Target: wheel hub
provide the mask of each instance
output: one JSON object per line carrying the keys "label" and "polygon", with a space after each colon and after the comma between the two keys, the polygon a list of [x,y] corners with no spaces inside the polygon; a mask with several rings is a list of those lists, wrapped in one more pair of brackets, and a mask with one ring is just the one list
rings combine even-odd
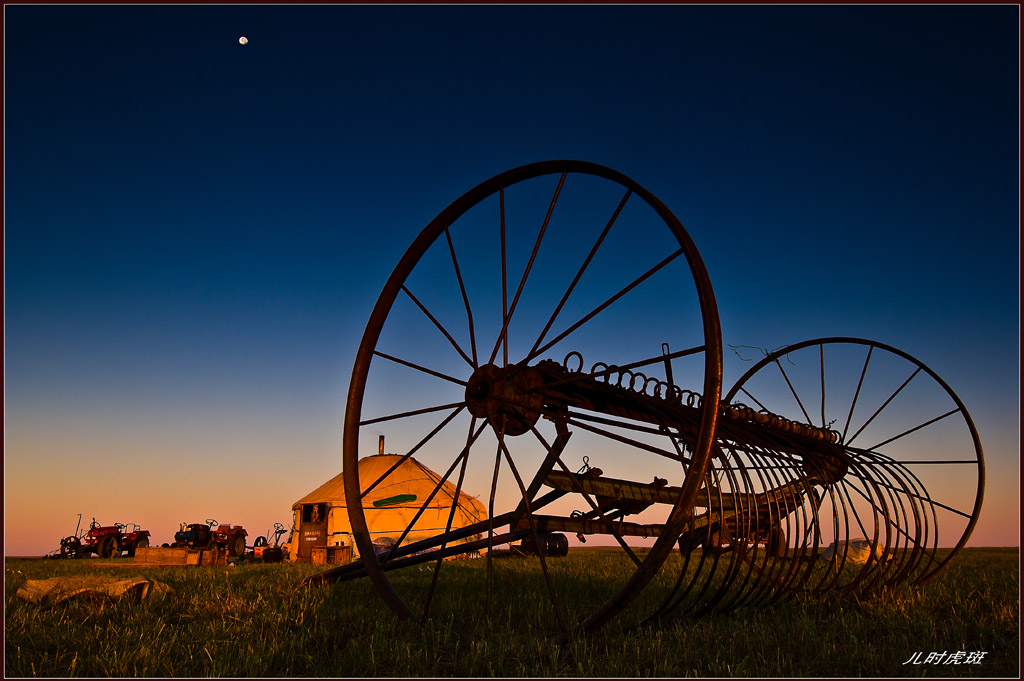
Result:
{"label": "wheel hub", "polygon": [[544,382],[539,371],[532,367],[521,368],[513,366],[502,368],[492,364],[480,366],[471,376],[466,389],[466,403],[471,414],[479,418],[487,418],[496,432],[502,429],[505,435],[517,436],[526,433],[538,421],[543,404],[543,395],[538,389]]}

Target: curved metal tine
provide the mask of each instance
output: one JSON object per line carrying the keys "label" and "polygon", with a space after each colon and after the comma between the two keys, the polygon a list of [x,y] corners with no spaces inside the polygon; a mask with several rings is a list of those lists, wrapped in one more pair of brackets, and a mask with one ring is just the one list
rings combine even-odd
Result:
{"label": "curved metal tine", "polygon": [[[714,577],[721,576],[719,565],[729,568],[722,560],[721,541],[721,532],[719,532],[719,547],[710,547],[711,529],[714,508],[717,508],[717,514],[719,522],[725,511],[725,497],[734,492],[733,483],[729,483],[731,491],[723,493],[723,476],[728,481],[732,479],[732,465],[729,461],[729,455],[720,447],[716,447],[717,452],[722,463],[721,467],[711,471],[715,484],[715,495],[709,494],[709,521],[707,527],[707,551],[712,557],[710,569],[702,587],[688,609],[696,618],[714,610],[716,594],[714,583]],[[723,586],[719,583],[719,590]]]}
{"label": "curved metal tine", "polygon": [[[906,518],[904,499],[908,502],[913,514],[916,540],[913,551],[907,551],[910,541],[904,543],[904,559],[897,563],[892,569],[893,574],[885,584],[892,585],[909,580],[912,576],[914,568],[929,551],[928,542],[930,527],[927,510],[928,502],[920,497],[919,491],[911,473],[898,466],[893,469],[879,467],[874,469],[886,482],[886,486],[890,488],[890,495],[899,499],[900,506]],[[927,493],[922,486],[920,490],[927,498]],[[896,482],[902,489],[902,493],[896,488]],[[909,526],[910,520],[906,520]],[[934,518],[934,507],[932,513]]]}
{"label": "curved metal tine", "polygon": [[[499,446],[513,474],[520,489],[521,497],[525,506],[526,514],[535,544],[539,549],[542,545],[539,539],[536,524],[530,504],[526,488],[513,460],[505,442],[503,435],[499,440]],[[549,572],[544,556],[544,551],[538,549],[538,557],[556,616],[563,635],[568,635],[570,629],[566,625],[566,621]]]}
{"label": "curved metal tine", "polygon": [[[568,172],[562,172],[546,215],[537,237],[529,260],[521,278],[517,291],[507,312],[503,318],[503,325],[487,363],[493,363],[499,349],[503,343],[507,346],[508,327],[512,317],[515,313],[519,301],[530,273],[544,236]],[[504,227],[504,211],[502,202],[502,227]]]}
{"label": "curved metal tine", "polygon": [[[412,448],[404,455],[381,476],[361,492],[360,498],[362,498],[371,491],[393,472],[409,459],[431,439],[453,420],[464,407],[464,402],[455,409],[439,424],[433,429]],[[427,413],[425,412],[410,412],[410,414],[415,413]],[[365,423],[360,423],[361,427]]]}
{"label": "curved metal tine", "polygon": [[[935,500],[929,496],[922,482],[921,484],[921,492],[907,493],[907,496],[916,498],[926,503],[931,504],[950,512],[961,516],[968,519],[972,518],[973,514],[969,513]],[[886,460],[861,462],[861,465],[870,466],[886,469],[895,467],[905,471],[920,483],[920,481],[917,476],[912,474],[906,466],[908,464],[926,463],[931,464],[943,462],[922,462],[912,461],[900,463],[885,457]],[[953,463],[961,465],[976,465],[976,461],[962,460],[964,461],[953,461],[944,463]]]}
{"label": "curved metal tine", "polygon": [[[936,566],[935,571],[916,578],[915,583],[920,583],[929,578],[944,566],[945,562],[937,561],[932,554],[937,549],[938,539],[938,517],[936,511],[936,506],[968,518],[972,516],[958,510],[935,501],[930,496],[920,479],[908,468],[897,464],[894,468],[892,475],[903,476],[900,480],[903,485],[914,490],[906,492],[906,496],[911,500],[915,513],[915,519],[920,514],[918,535],[923,533],[924,537],[917,542],[914,547],[921,547],[918,553],[922,553]],[[934,539],[931,547],[927,546],[929,531],[929,526],[927,519],[929,510],[935,528]],[[879,467],[888,472],[891,467]],[[909,567],[906,575],[912,579]],[[882,454],[875,454],[876,457],[882,458]]]}
{"label": "curved metal tine", "polygon": [[475,336],[475,328],[472,311],[456,254],[453,242],[448,226],[446,224],[444,231],[447,241],[453,265],[466,311],[470,344],[472,355],[471,366],[475,369],[478,365],[477,350]]}
{"label": "curved metal tine", "polygon": [[[379,560],[382,566],[388,561],[401,545],[433,499],[443,487],[460,462],[465,466],[465,461],[468,459],[470,448],[483,431],[487,424],[485,420],[473,434],[472,429],[475,424],[476,418],[471,419],[471,434],[468,438],[467,444],[464,448],[455,458],[443,476],[439,476],[434,488],[389,551],[383,554]],[[457,496],[452,499],[453,505],[460,503]]]}
{"label": "curved metal tine", "polygon": [[[744,469],[743,474],[749,486],[755,483],[763,491],[759,492],[753,486],[748,501],[747,542],[750,548],[744,547],[737,559],[747,564],[747,572],[743,581],[735,591],[735,595],[728,605],[729,610],[748,605],[753,605],[759,602],[758,598],[764,596],[766,590],[778,585],[772,583],[773,577],[769,568],[777,563],[777,559],[768,555],[767,546],[764,552],[758,549],[757,540],[762,528],[760,507],[758,505],[758,494],[763,494],[768,507],[768,524],[769,532],[774,521],[779,510],[774,500],[768,501],[769,497],[782,486],[777,477],[781,469],[775,466],[762,466],[762,455],[755,449],[745,452],[752,465]],[[774,478],[774,481],[766,480],[766,473]],[[758,566],[759,559],[765,566]]]}
{"label": "curved metal tine", "polygon": [[627,189],[624,195],[604,228],[570,284],[534,343],[528,355],[532,357],[562,309],[597,252],[632,193],[631,189]]}
{"label": "curved metal tine", "polygon": [[414,369],[433,376],[462,386],[466,386],[468,382],[433,370],[419,364],[390,355],[377,350],[373,350],[373,355],[378,356],[401,365]]}
{"label": "curved metal tine", "polygon": [[[826,487],[828,494],[829,504],[832,511],[832,545],[835,549],[828,567],[835,566],[835,570],[827,569],[823,571],[822,577],[810,591],[817,594],[824,593],[834,588],[839,579],[841,563],[838,554],[840,538],[850,538],[849,515],[847,509],[847,496],[843,491],[847,481],[840,481],[840,483]],[[816,555],[815,560],[819,560]]]}
{"label": "curved metal tine", "polygon": [[[612,535],[635,564],[639,566],[641,562],[619,533],[615,531],[613,522],[609,520],[592,498],[591,495],[584,491],[582,487],[573,473],[562,460],[560,456],[556,456],[554,461],[568,476],[577,493],[581,494],[591,508],[596,512],[599,519],[607,523]],[[553,448],[548,445],[542,435],[537,430],[535,426],[531,426],[531,430],[536,437],[545,448],[550,452]]]}
{"label": "curved metal tine", "polygon": [[[747,547],[739,544],[739,535],[743,529],[741,524],[745,518],[749,524],[757,510],[750,508],[754,493],[747,464],[743,461],[743,456],[730,448],[736,460],[736,466],[728,470],[730,475],[737,473],[741,485],[733,484],[731,488],[732,505],[729,511],[724,510],[721,517],[722,535],[726,533],[727,524],[726,518],[731,517],[736,527],[734,533],[730,533],[730,561],[727,572],[727,578],[723,582],[722,594],[716,608],[725,612],[734,609],[751,577],[751,571],[747,562]],[[748,569],[744,573],[744,564]]]}
{"label": "curved metal tine", "polygon": [[[680,546],[681,553],[685,553],[678,577],[659,608],[640,624],[644,625],[664,617],[676,610],[680,609],[699,580],[705,564],[712,553],[702,549],[693,575],[688,577],[688,571],[693,551],[698,550],[694,540],[703,534],[706,545],[710,530],[710,523],[705,523],[702,529],[693,527],[698,518],[692,515],[686,528],[680,536],[688,536],[689,544],[684,552],[684,547]],[[709,518],[712,512],[713,496],[709,479],[715,478],[715,471],[709,470],[702,481],[702,487],[705,491],[708,501],[707,514]],[[690,603],[690,608],[699,601],[714,574],[713,566],[708,573],[701,590]],[[717,483],[713,488],[718,491],[719,502],[721,499],[721,493]],[[685,579],[687,583],[686,589],[678,593]],[[717,565],[717,557],[712,557],[712,562]]]}
{"label": "curved metal tine", "polygon": [[[596,307],[558,335],[541,347],[532,352],[528,355],[527,360],[532,360],[568,336],[646,280],[672,262],[685,252],[681,247],[615,294]],[[660,355],[658,360],[662,361]]]}
{"label": "curved metal tine", "polygon": [[[738,578],[741,572],[743,576],[740,581],[731,583],[728,591],[730,597],[719,605],[722,610],[731,611],[736,609],[746,602],[757,589],[758,579],[756,562],[757,554],[756,537],[758,526],[758,510],[756,504],[757,491],[750,473],[751,468],[764,488],[763,472],[759,466],[742,464],[742,457],[736,457],[741,464],[738,468],[745,488],[744,493],[734,493],[734,503],[733,516],[736,520],[736,535],[743,534],[743,543],[739,545],[738,536],[733,536],[734,544],[732,548],[733,560]],[[752,465],[757,463],[751,455],[751,451],[745,451]]]}
{"label": "curved metal tine", "polygon": [[730,539],[730,545],[728,551],[730,558],[725,567],[725,573],[717,591],[709,600],[706,608],[701,613],[727,609],[728,601],[723,602],[729,594],[739,575],[742,568],[742,551],[735,546],[735,538],[728,529],[725,519],[727,513],[735,514],[742,514],[747,505],[750,490],[746,486],[747,477],[745,467],[740,457],[736,457],[735,466],[729,467],[724,470],[730,488],[731,508],[727,511],[723,504],[720,519],[720,541],[724,541],[727,535]]}
{"label": "curved metal tine", "polygon": [[[401,289],[416,305],[421,311],[434,325],[449,342],[458,353],[471,368],[476,369],[476,360],[469,357],[447,329],[442,325],[426,307],[411,291],[403,282]],[[471,344],[475,354],[475,344]],[[467,301],[467,311],[468,309],[468,299]]]}
{"label": "curved metal tine", "polygon": [[[476,438],[473,433],[476,417],[471,420],[467,435],[467,442],[464,450],[465,454],[462,458],[459,476],[449,513],[443,536],[445,538],[439,549],[442,554],[448,543],[448,536],[451,531],[456,508],[461,507],[461,492],[469,457],[470,446]],[[423,611],[422,619],[424,620],[428,617],[431,604],[438,580],[440,571],[444,558],[439,555],[435,564]],[[415,522],[407,527],[403,534],[403,538]]]}
{"label": "curved metal tine", "polygon": [[[870,483],[873,496],[868,501],[872,511],[874,532],[863,534],[869,540],[871,556],[855,582],[861,593],[870,593],[884,578],[888,564],[885,556],[891,555],[890,550],[895,551],[894,535],[898,542],[899,532],[893,533],[892,528],[901,528],[901,522],[909,527],[906,509],[898,495],[894,495],[891,486],[874,476],[878,471],[863,467],[856,460],[852,465],[856,478],[864,482]],[[884,531],[885,538],[883,552],[883,560],[876,560],[874,556],[875,547],[878,546],[880,531]]]}
{"label": "curved metal tine", "polygon": [[[873,538],[877,539],[878,521],[878,504],[873,496],[858,488],[851,480],[851,476],[848,473],[841,486],[841,490],[849,504],[848,511],[846,511],[846,527],[845,540],[842,546],[842,556],[837,563],[837,572],[841,572],[841,568],[846,566],[850,547],[851,534],[849,530],[849,517],[851,513],[862,535],[869,541]],[[864,499],[872,510],[874,521],[873,525],[874,531],[869,531],[861,518],[856,504],[850,495],[851,489]],[[852,581],[839,586],[845,590],[854,590],[862,577],[862,571],[852,577]],[[854,475],[852,479],[864,484],[871,480]],[[839,554],[839,546],[837,545],[834,554],[834,558]],[[887,512],[885,516],[887,521],[892,522]],[[856,469],[856,463],[852,466]]]}
{"label": "curved metal tine", "polygon": [[[778,512],[780,517],[778,529],[781,534],[779,540],[784,542],[781,548],[785,555],[772,557],[778,567],[778,578],[781,582],[781,586],[765,594],[769,601],[785,600],[793,596],[792,584],[801,576],[800,563],[796,558],[799,549],[795,538],[801,535],[801,527],[806,524],[806,501],[809,495],[807,474],[792,467],[777,469],[784,482],[779,483],[784,492],[772,494],[777,497],[781,494],[781,503]],[[793,542],[792,550],[788,545]],[[786,525],[783,529],[783,519]]]}
{"label": "curved metal tine", "polygon": [[[722,547],[728,534],[723,521],[727,511],[726,498],[736,494],[738,489],[733,474],[735,466],[731,459],[734,455],[733,451],[723,449],[720,442],[716,448],[721,464],[712,471],[716,483],[714,493],[709,495],[708,521],[705,550],[712,555],[712,564],[703,585],[687,610],[695,617],[701,617],[714,611],[728,588],[734,567],[732,555],[728,561],[723,560],[723,555],[728,552]],[[716,523],[719,527],[717,546],[711,544],[712,528]],[[723,477],[725,478],[727,490],[723,492]],[[731,505],[735,510],[735,501]],[[719,579],[716,585],[715,578]]]}
{"label": "curved metal tine", "polygon": [[782,374],[785,381],[798,404],[808,424],[812,424],[813,422],[810,417],[785,370],[782,366],[777,357],[773,359],[773,363],[777,366]]}
{"label": "curved metal tine", "polygon": [[841,441],[843,444],[847,443],[846,437],[851,423],[854,410],[857,403],[874,347],[873,345],[869,345],[868,350],[851,405],[843,431]]}
{"label": "curved metal tine", "polygon": [[[791,467],[784,467],[763,465],[758,467],[759,475],[763,481],[765,474],[760,471],[766,471],[771,478],[772,488],[766,488],[765,494],[769,502],[767,537],[765,548],[765,573],[760,573],[762,585],[758,591],[752,592],[750,602],[759,603],[783,599],[789,595],[789,584],[794,580],[798,563],[789,559],[788,540],[794,533],[794,516],[803,506],[802,502],[798,502],[797,495],[804,494],[803,490],[797,491],[796,485],[801,484],[796,470]],[[772,535],[777,525],[781,536],[777,539],[784,542],[782,549],[788,555],[779,556],[772,553],[773,544]],[[773,458],[770,451],[751,453],[752,462],[764,463]],[[783,531],[783,521],[785,521],[785,531]]]}
{"label": "curved metal tine", "polygon": [[[851,485],[851,489],[859,494],[871,505],[876,518],[876,532],[879,526],[877,518],[878,512],[878,504],[882,504],[884,508],[882,525],[886,528],[887,535],[894,531],[897,538],[901,537],[914,546],[908,551],[912,554],[919,550],[918,546],[919,542],[918,538],[912,537],[906,528],[902,527],[898,522],[894,520],[888,508],[885,504],[881,494],[878,495],[878,503],[876,503],[875,499],[865,494],[865,492]],[[915,522],[916,531],[920,533],[920,526],[918,522]],[[900,506],[905,518],[905,509],[900,502]],[[879,485],[875,485],[876,491],[880,491],[878,489]],[[868,537],[869,533],[865,532],[865,537]],[[917,513],[915,508],[915,518]],[[863,480],[866,478],[857,478]]]}
{"label": "curved metal tine", "polygon": [[[919,506],[910,489],[909,481],[902,476],[899,470],[890,471],[884,468],[875,468],[866,465],[864,469],[876,475],[884,481],[881,485],[886,491],[894,506],[894,510],[898,508],[903,523],[909,528],[911,519],[908,515],[904,500],[909,502],[917,535],[921,533],[922,525],[927,525],[927,521],[922,517]],[[885,569],[880,570],[880,580],[883,586],[892,586],[904,580],[912,564],[907,548],[908,544],[898,533],[892,533],[887,527],[887,536],[895,534],[895,539],[891,554],[887,540]],[[895,490],[894,479],[903,489],[902,494]],[[901,545],[903,549],[902,554],[897,560],[897,550]],[[905,568],[902,567],[904,562],[908,563]],[[927,534],[926,526],[923,531]]]}
{"label": "curved metal tine", "polygon": [[911,381],[922,370],[919,365],[915,370],[896,390],[893,394],[888,397],[885,401],[849,440],[846,444],[852,443],[860,434],[890,403]]}

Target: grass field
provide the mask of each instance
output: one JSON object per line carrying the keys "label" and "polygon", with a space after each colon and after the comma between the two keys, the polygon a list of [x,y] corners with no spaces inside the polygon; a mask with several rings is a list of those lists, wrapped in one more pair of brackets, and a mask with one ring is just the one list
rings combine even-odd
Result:
{"label": "grass field", "polygon": [[[94,560],[6,559],[5,564],[5,677],[271,676],[424,677],[901,677],[1019,677],[1019,549],[968,549],[934,581],[864,601],[853,598],[804,599],[699,618],[675,617],[629,631],[616,619],[598,633],[556,646],[549,614],[524,561],[506,560],[489,616],[477,585],[484,561],[460,561],[452,566],[450,587],[440,593],[431,618],[421,627],[395,619],[366,580],[313,588],[297,588],[302,577],[319,571],[321,566],[244,564],[232,567],[91,569]],[[155,578],[173,587],[174,595],[137,601],[76,600],[47,609],[18,600],[16,592],[26,579],[100,573]],[[589,576],[578,600],[585,601],[588,592],[600,592],[601,553],[575,550],[564,561],[579,561]],[[957,664],[926,662],[930,654],[960,652],[976,662]]]}

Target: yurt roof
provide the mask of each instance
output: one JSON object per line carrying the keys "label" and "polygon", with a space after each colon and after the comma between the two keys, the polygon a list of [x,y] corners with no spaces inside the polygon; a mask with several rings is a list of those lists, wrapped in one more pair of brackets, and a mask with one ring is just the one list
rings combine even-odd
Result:
{"label": "yurt roof", "polygon": [[[406,491],[409,485],[415,485],[423,489],[432,490],[440,480],[439,476],[421,463],[410,457],[406,458],[393,454],[382,454],[366,457],[358,461],[360,482],[364,488],[385,474],[391,468],[397,466],[387,477],[364,497],[364,504],[370,504],[374,501],[394,496],[397,492]],[[344,507],[346,503],[344,484],[344,472],[335,476],[293,504],[292,509],[297,511],[303,504],[326,503],[331,507]],[[450,505],[455,493],[455,486],[448,480],[435,497],[435,502]],[[461,495],[463,505],[468,501],[483,510],[482,505],[462,490]]]}

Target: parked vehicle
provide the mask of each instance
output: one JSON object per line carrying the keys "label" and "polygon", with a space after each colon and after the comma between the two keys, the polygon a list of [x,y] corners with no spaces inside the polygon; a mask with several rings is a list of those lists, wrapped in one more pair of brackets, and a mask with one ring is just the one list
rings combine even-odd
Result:
{"label": "parked vehicle", "polygon": [[135,523],[116,523],[110,526],[102,526],[93,518],[86,533],[80,534],[81,513],[79,516],[79,522],[74,535],[63,538],[60,543],[60,557],[79,557],[96,554],[103,558],[118,558],[124,550],[130,556],[134,556],[137,549],[149,546],[151,533]]}
{"label": "parked vehicle", "polygon": [[285,549],[281,547],[280,540],[283,534],[288,531],[285,525],[276,521],[273,530],[267,532],[267,536],[259,536],[254,540],[253,547],[253,553],[255,558],[262,558],[263,562],[280,562],[284,559]]}
{"label": "parked vehicle", "polygon": [[187,548],[204,549],[219,548],[226,549],[230,557],[242,556],[245,552],[247,531],[240,525],[220,524],[214,519],[209,518],[203,523],[181,524],[179,531],[175,533],[172,548]]}

